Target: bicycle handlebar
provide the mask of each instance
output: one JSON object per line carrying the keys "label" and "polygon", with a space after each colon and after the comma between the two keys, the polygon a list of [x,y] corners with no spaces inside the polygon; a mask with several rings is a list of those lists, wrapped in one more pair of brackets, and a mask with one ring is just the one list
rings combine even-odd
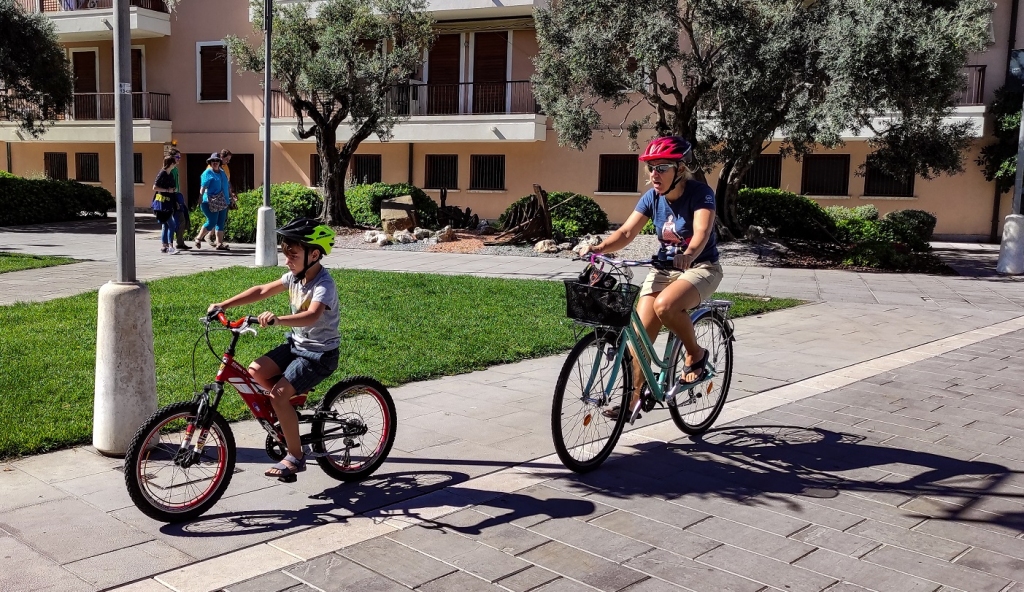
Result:
{"label": "bicycle handlebar", "polygon": [[[624,267],[630,267],[649,266],[663,270],[674,270],[673,259],[661,259],[657,257],[653,257],[643,260],[633,260],[617,259],[595,253],[589,253],[589,260],[590,264],[598,261],[612,265]],[[586,259],[580,258],[580,260],[588,260]]]}
{"label": "bicycle handlebar", "polygon": [[[237,329],[260,324],[258,317],[250,315],[238,319],[234,321],[229,321],[224,310],[219,308],[216,308],[207,313],[206,319],[209,323],[215,320],[221,323],[225,327],[231,329]],[[272,320],[268,325],[274,325],[276,321]]]}

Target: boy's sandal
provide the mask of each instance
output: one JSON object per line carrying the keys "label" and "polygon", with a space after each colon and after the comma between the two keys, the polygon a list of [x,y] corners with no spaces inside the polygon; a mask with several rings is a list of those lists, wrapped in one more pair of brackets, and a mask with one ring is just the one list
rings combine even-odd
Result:
{"label": "boy's sandal", "polygon": [[[306,458],[298,459],[288,453],[282,461],[275,464],[265,472],[265,477],[286,478],[306,470]],[[292,467],[284,464],[286,462],[291,463]]]}
{"label": "boy's sandal", "polygon": [[[689,365],[684,365],[681,372],[679,384],[685,388],[688,385],[694,385],[698,384],[706,379],[708,374],[707,365],[708,359],[710,354],[709,350],[705,349],[702,358],[691,366]],[[696,373],[697,377],[692,381],[686,381],[685,376],[692,373]]]}

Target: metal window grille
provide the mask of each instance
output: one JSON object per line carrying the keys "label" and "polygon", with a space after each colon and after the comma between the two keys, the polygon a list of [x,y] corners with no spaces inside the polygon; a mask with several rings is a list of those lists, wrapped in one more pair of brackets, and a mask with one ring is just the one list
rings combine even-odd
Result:
{"label": "metal window grille", "polygon": [[458,155],[426,155],[425,180],[425,188],[432,189],[458,189]]}
{"label": "metal window grille", "polygon": [[756,159],[753,165],[747,172],[742,183],[749,188],[780,188],[781,184],[782,155],[759,155]]}
{"label": "metal window grille", "polygon": [[323,181],[322,168],[319,155],[316,153],[310,154],[310,166],[309,171],[310,185],[314,187],[323,187]]}
{"label": "metal window grille", "polygon": [[68,180],[68,164],[67,153],[49,153],[44,153],[44,170],[47,177],[56,180]]}
{"label": "metal window grille", "polygon": [[133,183],[138,184],[144,184],[143,175],[143,158],[141,153],[133,153]]}
{"label": "metal window grille", "polygon": [[599,192],[633,193],[637,192],[638,178],[638,156],[633,154],[625,155],[599,155]]}
{"label": "metal window grille", "polygon": [[353,155],[350,164],[350,168],[353,184],[369,184],[382,182],[382,155],[368,154],[370,155]]}
{"label": "metal window grille", "polygon": [[230,181],[233,189],[236,193],[240,193],[251,190],[255,188],[255,154],[233,154],[229,165],[230,171]]}
{"label": "metal window grille", "polygon": [[82,182],[100,182],[99,159],[99,153],[76,153],[76,180]]}
{"label": "metal window grille", "polygon": [[505,155],[471,155],[471,172],[470,189],[483,190],[505,190]]}
{"label": "metal window grille", "polygon": [[802,193],[806,195],[833,196],[844,196],[849,195],[849,177],[850,155],[808,155],[804,157],[803,168]]}
{"label": "metal window grille", "polygon": [[866,162],[865,172],[864,195],[869,196],[898,197],[913,197],[914,189],[915,175],[911,173],[900,177],[891,175],[872,164],[870,157]]}

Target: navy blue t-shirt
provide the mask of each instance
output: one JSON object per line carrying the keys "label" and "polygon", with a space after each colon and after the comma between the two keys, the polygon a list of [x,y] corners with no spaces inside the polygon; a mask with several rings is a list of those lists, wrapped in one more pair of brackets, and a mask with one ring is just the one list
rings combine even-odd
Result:
{"label": "navy blue t-shirt", "polygon": [[[673,202],[657,194],[656,190],[652,188],[643,195],[636,206],[636,211],[653,220],[658,238],[669,257],[673,257],[681,246],[680,252],[685,250],[693,236],[693,228],[694,212],[699,209],[716,210],[714,191],[707,185],[696,180],[690,180],[686,182],[682,196]],[[717,262],[719,257],[716,232],[712,224],[709,237],[702,252],[694,259],[692,263]]]}

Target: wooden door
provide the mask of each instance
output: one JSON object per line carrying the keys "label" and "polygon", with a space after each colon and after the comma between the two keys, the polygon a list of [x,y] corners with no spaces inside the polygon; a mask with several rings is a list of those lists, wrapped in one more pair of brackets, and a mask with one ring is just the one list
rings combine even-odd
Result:
{"label": "wooden door", "polygon": [[445,34],[438,36],[436,42],[429,52],[428,63],[428,105],[425,114],[446,114],[459,113],[460,82],[459,63],[460,65],[461,34]]}
{"label": "wooden door", "polygon": [[473,113],[493,114],[506,112],[506,94],[508,41],[507,32],[485,32],[475,33],[474,44],[473,83]]}
{"label": "wooden door", "polygon": [[98,120],[98,113],[97,60],[97,53],[93,51],[73,51],[72,56],[74,79],[74,108],[73,115],[75,119],[84,120]]}
{"label": "wooden door", "polygon": [[136,48],[131,48],[131,69],[132,103],[133,119],[146,119],[151,117],[143,90],[143,54],[142,49]]}

